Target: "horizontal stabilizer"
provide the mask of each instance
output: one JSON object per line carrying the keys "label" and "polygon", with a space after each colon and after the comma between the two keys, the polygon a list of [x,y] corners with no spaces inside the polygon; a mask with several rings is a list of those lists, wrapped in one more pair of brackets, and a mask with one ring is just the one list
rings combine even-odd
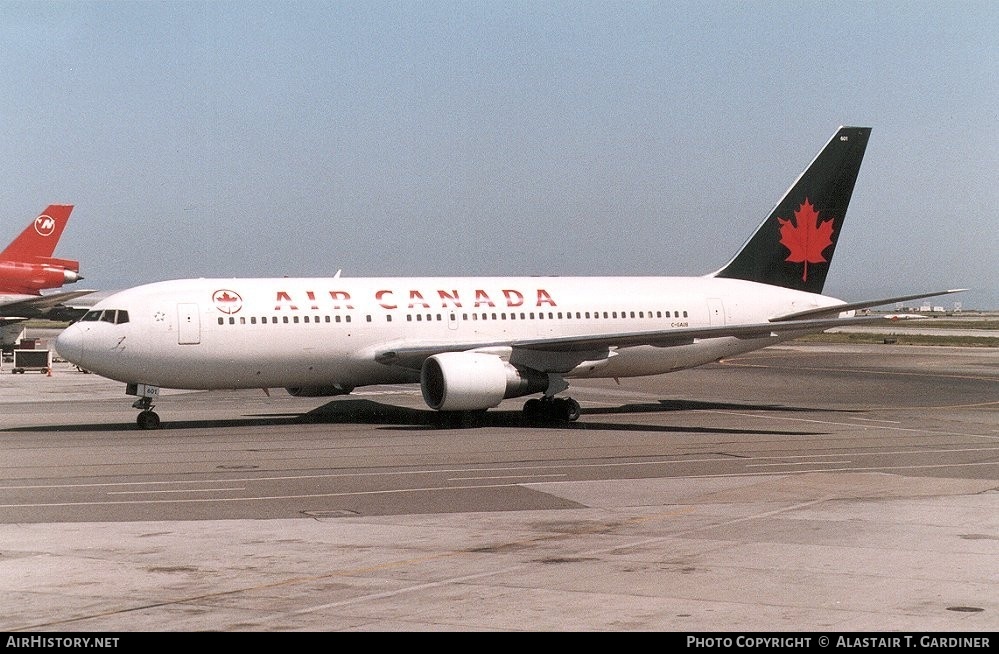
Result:
{"label": "horizontal stabilizer", "polygon": [[[64,302],[96,292],[92,290],[78,290],[76,291],[54,293],[37,296],[0,305],[0,317],[7,318],[50,318],[55,310],[69,310],[73,313],[85,313],[85,308],[75,312],[72,307],[65,306]],[[61,315],[57,320],[65,319]]]}
{"label": "horizontal stabilizer", "polygon": [[841,304],[829,307],[824,307],[782,315],[771,319],[772,322],[782,322],[835,316],[842,312],[863,309],[916,299],[933,297],[967,291],[969,289],[951,289],[951,290],[909,295],[880,299]]}

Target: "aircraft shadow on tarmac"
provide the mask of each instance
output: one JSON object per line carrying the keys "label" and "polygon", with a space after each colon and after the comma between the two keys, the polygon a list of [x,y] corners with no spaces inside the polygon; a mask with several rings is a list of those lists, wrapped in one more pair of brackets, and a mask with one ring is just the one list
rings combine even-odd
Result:
{"label": "aircraft shadow on tarmac", "polygon": [[663,400],[655,402],[583,410],[580,419],[574,422],[551,422],[528,419],[520,410],[496,410],[450,415],[434,411],[389,405],[369,400],[339,400],[328,403],[301,416],[299,422],[330,424],[380,424],[394,426],[401,430],[452,429],[466,429],[492,427],[533,429],[589,430],[652,432],[718,433],[801,435],[814,435],[814,432],[716,428],[610,422],[587,419],[591,416],[662,413],[700,409],[786,411],[812,411],[816,409],[763,405],[739,404]]}
{"label": "aircraft shadow on tarmac", "polygon": [[[455,414],[445,414],[430,410],[392,405],[366,399],[340,399],[334,400],[303,414],[299,413],[260,414],[230,419],[186,420],[164,420],[160,429],[217,429],[277,425],[316,424],[359,424],[380,425],[401,430],[452,430],[497,427],[516,429],[601,430],[643,432],[766,434],[789,436],[809,436],[817,434],[812,431],[704,427],[607,422],[594,419],[600,416],[707,411],[822,412],[834,411],[840,413],[845,410],[764,404],[670,400],[629,404],[613,407],[583,409],[581,418],[575,422],[547,422],[528,419],[520,410],[496,410]],[[85,432],[140,431],[134,422],[21,427],[1,430],[11,432]]]}

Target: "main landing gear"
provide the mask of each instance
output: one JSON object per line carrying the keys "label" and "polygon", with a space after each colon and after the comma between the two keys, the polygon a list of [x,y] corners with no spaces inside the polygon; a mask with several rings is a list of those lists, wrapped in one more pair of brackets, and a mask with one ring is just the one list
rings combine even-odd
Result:
{"label": "main landing gear", "polygon": [[523,415],[528,421],[543,422],[572,422],[577,420],[581,413],[581,407],[576,400],[566,397],[555,397],[555,394],[565,391],[569,388],[569,384],[561,375],[548,374],[548,386],[543,397],[527,400],[523,408]]}
{"label": "main landing gear", "polygon": [[160,425],[160,419],[157,413],[152,410],[153,406],[151,397],[142,397],[132,404],[132,407],[141,410],[137,417],[137,424],[142,429],[157,429]]}
{"label": "main landing gear", "polygon": [[523,412],[526,419],[533,421],[572,422],[577,420],[581,413],[581,408],[578,402],[572,398],[546,397],[540,398],[533,398],[524,403]]}

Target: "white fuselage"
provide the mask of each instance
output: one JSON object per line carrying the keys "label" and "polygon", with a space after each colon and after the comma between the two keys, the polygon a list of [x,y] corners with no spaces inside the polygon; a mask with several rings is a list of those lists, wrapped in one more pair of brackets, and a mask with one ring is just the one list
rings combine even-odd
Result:
{"label": "white fuselage", "polygon": [[[575,336],[661,331],[711,325],[762,323],[775,316],[842,303],[834,298],[739,280],[696,277],[337,278],[200,279],[159,282],[116,293],[95,305],[88,318],[67,328],[55,343],[61,356],[97,374],[123,382],[184,389],[216,389],[366,385],[420,381],[420,370],[375,360],[386,351],[446,343],[452,351],[533,340]],[[566,377],[622,377],[658,374],[691,367],[772,344],[790,337],[786,334],[764,338],[707,338],[667,347],[643,345],[567,353],[532,351],[513,354],[517,364]]]}

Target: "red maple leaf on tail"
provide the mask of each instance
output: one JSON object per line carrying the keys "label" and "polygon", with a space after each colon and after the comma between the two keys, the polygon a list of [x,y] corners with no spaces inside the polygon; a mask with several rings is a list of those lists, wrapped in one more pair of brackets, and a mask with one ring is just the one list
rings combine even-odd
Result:
{"label": "red maple leaf on tail", "polygon": [[823,250],[832,244],[833,220],[827,220],[819,223],[819,214],[807,198],[794,214],[794,222],[777,217],[780,224],[780,243],[789,249],[790,253],[786,261],[804,264],[803,281],[807,281],[807,263],[818,263],[827,261],[822,254]]}

